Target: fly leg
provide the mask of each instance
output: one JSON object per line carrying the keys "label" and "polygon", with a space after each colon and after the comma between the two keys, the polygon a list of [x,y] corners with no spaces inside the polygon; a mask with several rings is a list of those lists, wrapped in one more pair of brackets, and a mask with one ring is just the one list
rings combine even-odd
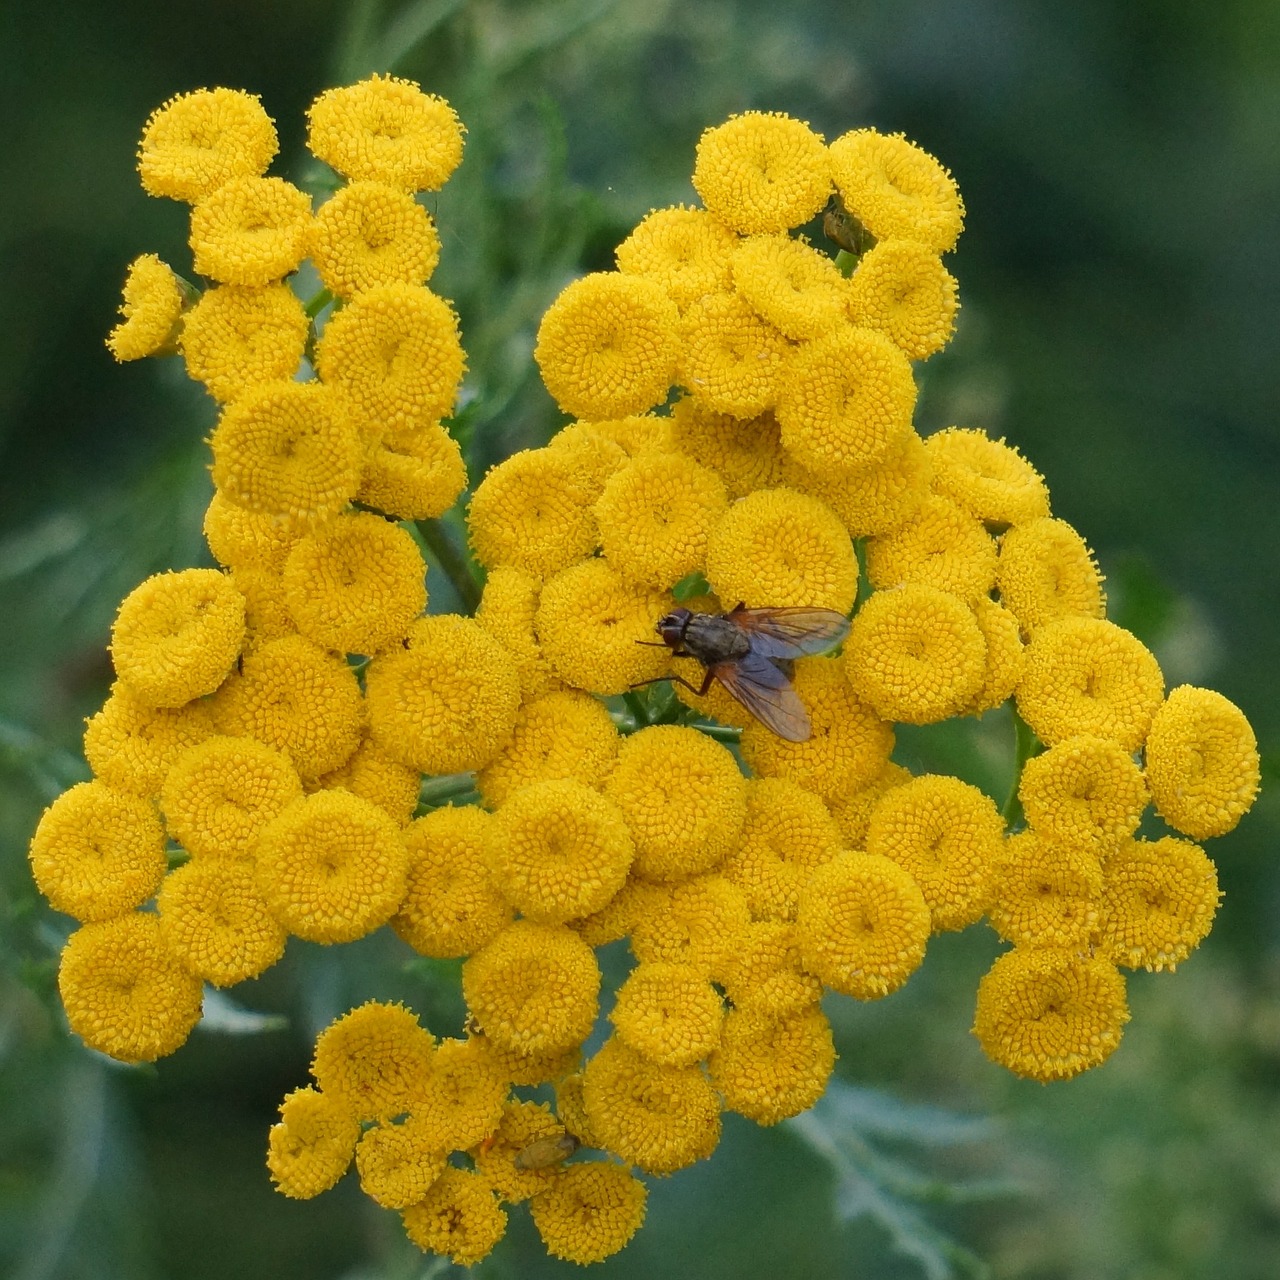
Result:
{"label": "fly leg", "polygon": [[[708,669],[705,674],[701,688],[696,687],[680,675],[673,674],[668,676],[657,677],[632,684],[628,688],[633,689],[669,680],[674,683],[679,683],[697,696],[705,696],[714,680],[714,673]],[[677,653],[672,656],[692,656],[684,653]]]}

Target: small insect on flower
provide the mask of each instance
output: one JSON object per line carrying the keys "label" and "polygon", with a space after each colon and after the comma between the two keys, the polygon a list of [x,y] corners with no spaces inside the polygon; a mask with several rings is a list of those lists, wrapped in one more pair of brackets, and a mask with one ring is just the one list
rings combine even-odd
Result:
{"label": "small insect on flower", "polygon": [[577,1151],[581,1143],[572,1134],[563,1133],[537,1139],[519,1150],[513,1158],[516,1169],[527,1171],[549,1168],[562,1162]]}
{"label": "small insect on flower", "polygon": [[808,713],[792,685],[787,670],[778,664],[798,658],[820,654],[843,642],[851,625],[844,615],[832,609],[812,607],[747,608],[741,603],[725,614],[698,613],[681,606],[661,617],[655,629],[676,657],[694,657],[706,670],[701,689],[677,675],[666,677],[683,685],[699,696],[704,696],[716,680],[747,710],[781,738],[795,742],[807,741],[812,734]]}

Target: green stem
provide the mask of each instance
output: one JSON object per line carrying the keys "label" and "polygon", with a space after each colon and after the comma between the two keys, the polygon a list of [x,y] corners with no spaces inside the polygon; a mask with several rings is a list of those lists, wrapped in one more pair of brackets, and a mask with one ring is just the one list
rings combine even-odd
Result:
{"label": "green stem", "polygon": [[449,581],[468,612],[474,614],[480,602],[481,592],[480,584],[469,560],[455,545],[443,522],[439,519],[417,520],[416,526],[438,566]]}
{"label": "green stem", "polygon": [[334,300],[334,294],[327,288],[322,288],[305,304],[304,310],[309,320],[314,320],[324,308]]}
{"label": "green stem", "polygon": [[716,741],[728,744],[736,744],[741,740],[742,729],[737,727],[716,724],[702,723],[695,723],[692,727]]}
{"label": "green stem", "polygon": [[475,775],[471,772],[441,776],[424,779],[420,787],[419,804],[427,808],[438,808],[455,799],[475,794]]}
{"label": "green stem", "polygon": [[1019,794],[1019,787],[1023,769],[1027,761],[1044,749],[1043,745],[1015,709],[1011,707],[1015,731],[1015,768],[1011,789],[1002,811],[1002,815],[1008,827],[1012,827],[1023,822],[1023,812]]}
{"label": "green stem", "polygon": [[634,691],[625,691],[622,696],[627,707],[634,719],[637,730],[648,727],[650,722],[645,705],[641,698]]}
{"label": "green stem", "polygon": [[835,264],[843,276],[847,277],[851,276],[859,261],[859,256],[852,253],[842,248],[836,255]]}

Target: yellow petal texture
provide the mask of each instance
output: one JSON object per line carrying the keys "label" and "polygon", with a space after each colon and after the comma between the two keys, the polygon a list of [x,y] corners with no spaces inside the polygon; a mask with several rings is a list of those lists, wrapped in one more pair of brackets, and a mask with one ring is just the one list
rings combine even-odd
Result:
{"label": "yellow petal texture", "polygon": [[1001,857],[996,892],[987,912],[992,926],[1002,938],[1020,947],[1087,949],[1096,934],[1102,911],[1103,868],[1096,854],[1087,847],[1058,843],[1029,828],[1008,838]]}
{"label": "yellow petal texture", "polygon": [[786,457],[781,447],[777,422],[772,412],[767,411],[752,418],[743,419],[709,410],[691,395],[678,400],[672,411],[671,422],[677,448],[695,461],[719,475],[730,500],[737,500],[758,489],[778,487],[782,484]]}
{"label": "yellow petal texture", "polygon": [[500,1061],[484,1038],[473,1037],[466,1040],[445,1039],[440,1042],[432,1058],[429,1071],[418,1083],[412,1114],[421,1121],[438,1149],[455,1150],[469,1148],[491,1137],[499,1128],[508,1091],[508,1083]]}
{"label": "yellow petal texture", "polygon": [[500,1124],[491,1140],[484,1143],[472,1154],[477,1170],[489,1183],[503,1202],[520,1204],[549,1186],[554,1176],[554,1164],[528,1163],[527,1152],[541,1144],[556,1152],[558,1142],[566,1132],[547,1104],[512,1099],[502,1108]]}
{"label": "yellow petal texture", "polygon": [[323,789],[340,788],[369,801],[385,811],[402,827],[413,817],[419,797],[421,778],[420,772],[394,760],[369,737],[364,737],[355,751],[342,766],[318,779],[316,784]]}
{"label": "yellow petal texture", "polygon": [[476,1173],[449,1166],[435,1182],[424,1200],[402,1212],[402,1220],[409,1239],[422,1250],[446,1256],[457,1266],[471,1266],[486,1257],[505,1233],[507,1217],[485,1180]]}
{"label": "yellow petal texture", "polygon": [[475,614],[475,621],[500,644],[515,665],[523,698],[532,700],[563,687],[543,654],[534,628],[541,592],[541,580],[535,576],[512,566],[498,566],[488,571],[480,603]]}
{"label": "yellow petal texture", "polygon": [[276,575],[280,573],[298,534],[284,519],[267,513],[249,510],[231,501],[223,493],[215,492],[206,510],[203,524],[206,540],[215,559],[221,564],[233,570],[241,569],[260,570]]}
{"label": "yellow petal texture", "polygon": [[1102,618],[1106,609],[1101,575],[1083,538],[1065,522],[1044,516],[1013,527],[1002,537],[997,578],[1002,602],[1017,616],[1027,636],[1043,625],[1066,617]]}
{"label": "yellow petal texture", "polygon": [[986,646],[986,668],[983,683],[966,710],[971,714],[980,714],[1000,706],[1012,696],[1022,676],[1025,660],[1019,624],[1015,615],[1002,605],[988,598],[980,598],[972,604],[974,615]]}
{"label": "yellow petal texture", "polygon": [[992,525],[1016,525],[1049,516],[1049,495],[1044,480],[1014,447],[1001,440],[992,440],[983,430],[952,427],[931,435],[926,443],[933,466],[935,491],[949,498],[978,518]]}
{"label": "yellow petal texture", "polygon": [[850,316],[856,325],[881,332],[911,360],[924,360],[946,346],[952,336],[958,303],[957,283],[934,252],[915,241],[890,239],[879,242],[860,258],[848,289]]}
{"label": "yellow petal texture", "polygon": [[682,205],[651,211],[617,248],[616,261],[620,272],[650,280],[659,285],[681,311],[707,294],[727,291],[732,285],[731,255],[738,238],[727,225],[705,210]]}
{"label": "yellow petal texture", "polygon": [[765,321],[736,292],[709,294],[688,306],[679,325],[678,382],[707,409],[741,418],[750,418],[774,406],[789,346],[783,334]]}
{"label": "yellow petal texture", "polygon": [[281,1120],[270,1128],[267,1165],[275,1189],[290,1198],[309,1199],[331,1188],[345,1173],[353,1157],[361,1126],[353,1113],[340,1102],[318,1090],[309,1087],[293,1091],[285,1097],[280,1108]]}
{"label": "yellow petal texture", "polygon": [[144,254],[130,263],[123,289],[120,310],[123,320],[111,330],[106,345],[117,361],[133,360],[159,353],[176,337],[184,303],[183,289],[176,274],[155,254]]}
{"label": "yellow petal texture", "polygon": [[582,1265],[599,1262],[623,1249],[644,1221],[647,1192],[642,1182],[626,1169],[616,1164],[596,1161],[572,1166],[559,1171],[549,1187],[532,1198],[530,1205],[532,1221],[550,1255]]}
{"label": "yellow petal texture", "polygon": [[366,455],[356,495],[357,500],[396,519],[422,520],[438,518],[452,507],[467,484],[467,473],[458,443],[440,423],[395,432]]}
{"label": "yellow petal texture", "polygon": [[692,966],[705,975],[716,975],[739,946],[750,923],[750,914],[742,890],[720,875],[702,875],[674,884],[658,886],[650,892],[641,894],[632,929],[631,948],[640,963],[662,962]]}
{"label": "yellow petal texture", "polygon": [[978,520],[947,499],[932,494],[924,499],[912,517],[892,532],[867,541],[867,572],[873,586],[880,589],[911,583],[933,587],[951,593],[971,605],[988,596],[996,580],[997,546]]}
{"label": "yellow petal texture", "polygon": [[829,801],[829,809],[840,830],[846,848],[860,850],[865,848],[866,835],[871,813],[885,792],[910,780],[912,775],[909,769],[892,761],[886,761],[878,775],[868,784],[853,791],[842,794]]}
{"label": "yellow petal texture", "polygon": [[658,962],[637,965],[619,989],[610,1017],[622,1042],[651,1061],[665,1066],[685,1067],[707,1058],[719,1044],[724,1012],[721,998],[707,977],[695,966]]}
{"label": "yellow petal texture", "polygon": [[365,1131],[356,1147],[356,1162],[362,1191],[384,1209],[406,1209],[424,1199],[433,1184],[447,1166],[447,1151],[432,1146],[429,1127],[412,1115],[399,1123],[382,1123]]}
{"label": "yellow petal texture", "polygon": [[771,921],[755,921],[740,933],[737,948],[723,958],[714,978],[737,1009],[755,1008],[771,1015],[782,1016],[817,1004],[822,994],[821,980],[803,969],[798,928],[793,924]]}
{"label": "yellow petal texture", "polygon": [[311,229],[311,200],[306,193],[280,178],[245,177],[232,178],[201,201],[192,211],[190,240],[196,272],[220,283],[245,286],[262,286],[279,280],[298,268],[307,250]]}
{"label": "yellow petal texture", "polygon": [[810,339],[844,322],[848,287],[833,261],[804,242],[785,235],[752,236],[742,241],[733,253],[734,286],[739,294],[761,318],[794,341]]}

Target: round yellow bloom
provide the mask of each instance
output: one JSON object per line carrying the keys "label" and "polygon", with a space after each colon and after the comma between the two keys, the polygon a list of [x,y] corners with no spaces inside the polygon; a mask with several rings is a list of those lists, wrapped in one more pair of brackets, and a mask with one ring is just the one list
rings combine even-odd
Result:
{"label": "round yellow bloom", "polygon": [[584,480],[598,494],[611,476],[628,464],[631,455],[598,424],[587,422],[573,422],[560,429],[551,437],[546,447],[550,450],[571,455]]}
{"label": "round yellow bloom", "polygon": [[475,614],[475,621],[500,644],[515,664],[523,698],[530,701],[562,687],[542,652],[534,626],[540,598],[541,582],[537,577],[512,566],[497,566],[488,572],[479,606]]}
{"label": "round yellow bloom", "polygon": [[245,630],[244,599],[225,575],[215,569],[190,569],[150,576],[123,600],[113,625],[110,650],[114,666],[122,682],[139,701],[153,707],[178,707],[219,687],[240,654]]}
{"label": "round yellow bloom", "polygon": [[138,165],[143,187],[149,193],[195,204],[232,178],[263,174],[279,147],[276,132],[258,97],[236,89],[214,88],[176,96],[152,113],[144,130],[139,150]]}
{"label": "round yellow bloom", "polygon": [[669,418],[652,414],[634,414],[619,418],[592,422],[590,426],[593,433],[601,435],[621,448],[629,458],[650,450],[671,451],[674,447]]}
{"label": "round yellow bloom", "polygon": [[910,359],[923,360],[941,350],[951,340],[958,303],[957,280],[946,270],[937,254],[911,240],[883,240],[862,256],[848,288],[849,312],[855,325],[881,332]]}
{"label": "round yellow bloom", "polygon": [[458,443],[441,424],[435,424],[396,433],[367,453],[356,496],[358,501],[397,519],[420,520],[438,518],[453,506],[467,484],[466,469]]}
{"label": "round yellow bloom", "polygon": [[993,440],[980,430],[952,427],[931,435],[926,443],[933,466],[935,490],[991,526],[1016,525],[1049,516],[1049,494],[1043,479],[1015,448],[1001,440]]}
{"label": "round yellow bloom", "polygon": [[429,1072],[419,1083],[412,1113],[425,1127],[436,1147],[445,1151],[467,1149],[493,1136],[502,1120],[508,1092],[508,1082],[499,1059],[485,1039],[475,1037],[465,1040],[442,1040],[433,1055]]}
{"label": "round yellow bloom", "polygon": [[706,553],[706,573],[711,586],[722,601],[761,607],[814,606],[849,613],[856,595],[858,575],[857,559],[849,536],[837,517],[823,502],[787,488],[758,490],[735,502],[711,532]]}
{"label": "round yellow bloom", "polygon": [[725,1019],[722,1041],[709,1063],[710,1079],[722,1096],[725,1107],[765,1127],[807,1110],[823,1095],[837,1059],[830,1024],[820,1008],[813,1006],[776,1016],[759,1008],[733,1009]]}
{"label": "round yellow bloom", "polygon": [[573,687],[608,696],[625,693],[632,685],[663,676],[669,664],[669,651],[650,644],[657,641],[656,622],[673,606],[671,595],[651,589],[628,587],[605,559],[590,559],[569,567],[547,581],[543,586],[535,619],[535,631],[545,658],[556,675]]}
{"label": "round yellow bloom", "polygon": [[317,779],[317,786],[324,789],[343,789],[372,803],[386,812],[402,827],[409,822],[417,806],[421,781],[420,772],[394,760],[369,737],[365,737],[351,757],[339,768]]}
{"label": "round yellow bloom", "polygon": [[570,926],[594,949],[628,936],[641,916],[665,900],[665,887],[630,874],[624,885],[603,909],[589,916],[570,922]]}
{"label": "round yellow bloom", "polygon": [[568,284],[546,311],[539,326],[534,356],[548,391],[563,411],[578,417],[604,419],[642,413],[665,400],[672,379],[677,353],[678,310],[659,284],[639,276],[616,273],[593,273]]}
{"label": "round yellow bloom", "polygon": [[462,990],[468,1006],[489,1039],[500,1048],[529,1054],[552,1053],[579,1045],[590,1033],[597,1014],[601,976],[593,951],[572,931],[562,926],[516,921],[465,962],[462,972]]}
{"label": "round yellow bloom", "polygon": [[929,494],[910,519],[893,532],[869,540],[867,547],[868,578],[877,589],[916,583],[946,591],[970,604],[987,597],[995,582],[997,559],[996,544],[978,520],[947,499]]}
{"label": "round yellow bloom", "polygon": [[218,402],[227,402],[262,383],[292,380],[302,359],[309,325],[303,305],[287,284],[276,283],[255,287],[225,285],[207,290],[187,315],[181,332],[181,348],[189,375],[202,383]]}
{"label": "round yellow bloom", "polygon": [[345,393],[356,408],[368,435],[376,441],[389,434],[428,428],[453,411],[465,364],[456,315],[449,303],[426,288],[399,282],[371,287],[361,293],[329,319],[316,347],[316,366],[324,382]]}
{"label": "round yellow bloom", "polygon": [[782,232],[805,223],[825,205],[831,188],[831,163],[822,139],[807,124],[784,114],[753,111],[731,117],[726,123],[704,131],[698,143],[693,178],[694,187],[710,211],[736,231],[746,234]]}
{"label": "round yellow bloom", "polygon": [[1039,627],[1027,647],[1025,671],[1016,691],[1017,710],[1041,740],[1051,745],[1078,734],[1092,734],[1118,743],[1126,752],[1136,751],[1144,741],[1153,718],[1163,701],[1163,677],[1154,656],[1134,635],[1104,619],[1070,617]]}
{"label": "round yellow bloom", "polygon": [[955,181],[938,161],[901,135],[883,135],[872,129],[850,130],[828,146],[835,187],[847,210],[879,241],[903,239],[918,242],[937,254],[953,249],[963,225],[964,207]]}
{"label": "round yellow bloom", "polygon": [[105,343],[117,361],[133,360],[160,353],[171,346],[178,334],[185,298],[181,282],[172,270],[155,254],[146,254],[135,259],[129,266],[123,289],[120,310],[123,320],[113,328]]}
{"label": "round yellow bloom", "polygon": [[272,1181],[277,1191],[291,1198],[309,1199],[333,1187],[346,1171],[353,1157],[360,1132],[359,1121],[342,1103],[310,1087],[288,1093],[281,1104],[281,1120],[270,1128],[267,1162]]}
{"label": "round yellow bloom", "polygon": [[735,1007],[757,1009],[769,1016],[781,1017],[817,1004],[822,994],[821,980],[803,970],[798,931],[794,924],[771,921],[754,921],[740,934],[736,950],[725,956],[714,977]]}
{"label": "round yellow bloom", "polygon": [[760,318],[744,299],[734,292],[705,295],[686,309],[679,326],[680,340],[678,382],[707,409],[741,418],[751,418],[774,406],[789,346],[782,333]]}
{"label": "round yellow bloom", "polygon": [[733,231],[713,215],[702,209],[676,206],[650,212],[616,249],[616,264],[622,273],[648,279],[659,285],[681,311],[707,294],[727,291],[732,285],[731,255],[738,241]]}
{"label": "round yellow bloom", "polygon": [[213,455],[213,481],[230,501],[249,510],[277,516],[302,529],[343,509],[354,494],[360,478],[361,440],[341,401],[323,384],[284,382],[256,385],[228,406],[209,442]]}
{"label": "round yellow bloom", "polygon": [[720,1103],[714,1089],[698,1067],[666,1067],[650,1061],[613,1036],[587,1064],[583,1076],[583,1098],[591,1125],[607,1151],[653,1175],[665,1175],[711,1156],[720,1137]]}
{"label": "round yellow bloom", "polygon": [[913,776],[910,770],[892,761],[886,761],[880,773],[867,785],[854,791],[845,793],[829,801],[829,809],[840,830],[846,848],[856,850],[865,849],[866,835],[871,813],[885,792],[910,780]]}
{"label": "round yellow bloom", "polygon": [[587,1117],[583,1098],[582,1073],[576,1072],[557,1081],[555,1088],[555,1105],[557,1116],[569,1135],[577,1139],[582,1146],[596,1147],[600,1145]]}
{"label": "round yellow bloom", "polygon": [[408,858],[407,887],[398,914],[390,921],[395,932],[420,954],[440,958],[469,955],[489,943],[512,919],[512,910],[491,883],[485,852],[485,833],[492,820],[491,815],[473,806],[455,807],[442,807],[411,823],[402,835]]}
{"label": "round yellow bloom", "polygon": [[279,573],[263,568],[243,566],[231,570],[229,576],[244,599],[246,608],[246,631],[242,653],[247,656],[269,641],[298,635],[283,599],[283,587]]}
{"label": "round yellow bloom", "polygon": [[230,501],[221,493],[215,492],[206,510],[203,525],[206,540],[215,559],[221,564],[231,569],[254,569],[280,574],[298,533],[286,521],[266,513],[251,511]]}
{"label": "round yellow bloom", "polygon": [[704,973],[695,966],[657,962],[638,965],[619,988],[614,1008],[609,1016],[622,1043],[656,1064],[673,1067],[687,1067],[707,1058],[719,1044],[724,1012],[721,998]]}
{"label": "round yellow bloom", "polygon": [[1082,958],[1069,951],[1017,948],[999,957],[979,985],[973,1030],[988,1058],[1020,1076],[1044,1082],[1072,1077],[1103,1062],[1118,1046],[1124,1025],[1129,1019],[1124,980],[1114,966],[1101,958]]}
{"label": "round yellow bloom", "polygon": [[1214,864],[1196,844],[1171,836],[1152,842],[1132,840],[1108,859],[1104,871],[1101,950],[1117,963],[1127,967],[1154,970],[1175,969],[1208,934],[1221,896]]}
{"label": "round yellow bloom", "polygon": [[678,880],[716,867],[738,842],[746,813],[746,783],[730,750],[688,726],[666,725],[643,729],[623,741],[616,767],[606,783],[606,794],[620,807],[635,843],[636,873],[652,880]]}
{"label": "round yellow bloom", "polygon": [[811,247],[807,242],[784,235],[761,235],[744,239],[733,252],[733,274],[736,290],[760,317],[792,340],[807,340],[844,323],[847,286],[834,261]]}
{"label": "round yellow bloom", "polygon": [[372,661],[366,671],[366,696],[371,734],[393,759],[427,774],[447,774],[485,767],[509,741],[517,715],[521,693],[514,663],[498,643],[473,620],[455,615],[431,615],[417,620],[408,632],[408,649],[392,649]]}
{"label": "round yellow bloom", "polygon": [[983,684],[966,710],[970,714],[980,714],[1000,706],[1012,696],[1022,676],[1024,668],[1024,650],[1017,618],[1010,610],[988,598],[981,598],[973,603],[974,615],[986,645],[986,671]]}
{"label": "round yellow bloom", "polygon": [[975,787],[948,775],[923,775],[887,791],[871,814],[867,835],[866,852],[889,857],[907,870],[918,884],[931,911],[934,932],[961,929],[981,918],[991,899],[1003,849],[1004,823],[994,802]]}
{"label": "round yellow bloom", "polygon": [[259,976],[283,956],[288,932],[276,921],[256,886],[252,868],[225,861],[193,860],[166,875],[157,900],[163,938],[177,958],[196,975],[217,987],[226,987]]}
{"label": "round yellow bloom", "polygon": [[464,128],[449,103],[439,96],[425,94],[414,81],[375,74],[355,84],[325,91],[309,107],[307,145],[313,154],[352,181],[374,180],[408,191],[434,191],[443,186],[462,160]]}
{"label": "round yellow bloom", "polygon": [[781,447],[776,417],[768,411],[747,420],[708,410],[693,396],[685,396],[672,409],[671,422],[678,450],[719,476],[730,500],[737,500],[758,489],[773,488],[782,484],[786,457]]}
{"label": "round yellow bloom", "polygon": [[885,719],[915,724],[936,723],[960,712],[975,699],[983,685],[987,666],[986,644],[972,610],[960,598],[927,585],[913,584],[877,592],[864,602],[855,618],[844,651],[845,669],[853,689]]}
{"label": "round yellow bloom", "polygon": [[407,855],[396,823],[378,807],[346,791],[321,791],[294,802],[264,829],[257,848],[257,882],[276,918],[293,934],[313,942],[328,944],[359,939],[388,921],[399,909],[406,887]]}
{"label": "round yellow bloom", "polygon": [[345,660],[328,653],[301,636],[293,635],[265,642],[244,657],[240,672],[229,677],[212,705],[218,731],[231,737],[252,737],[287,754],[303,780],[318,778],[342,766],[353,754],[361,739],[363,707],[358,680]]}
{"label": "round yellow bloom", "polygon": [[1057,843],[1030,829],[1007,838],[1001,859],[995,895],[988,909],[989,921],[1000,937],[1021,947],[1087,949],[1096,932],[1100,918],[1103,875],[1098,856],[1087,847]]}
{"label": "round yellow bloom", "polygon": [[581,1063],[581,1045],[574,1044],[565,1049],[532,1052],[528,1053],[500,1047],[492,1042],[484,1041],[506,1081],[512,1085],[532,1087],[544,1084],[552,1084],[579,1068]]}
{"label": "round yellow bloom", "polygon": [[916,400],[916,386],[908,358],[884,336],[870,329],[841,326],[800,347],[790,359],[780,386],[777,411],[783,445],[801,466],[820,472],[856,470],[884,461],[910,428]]}
{"label": "round yellow bloom", "polygon": [[383,1208],[406,1209],[424,1199],[431,1187],[447,1166],[448,1151],[431,1146],[429,1127],[412,1115],[400,1123],[388,1122],[369,1129],[361,1137],[356,1149],[356,1161],[362,1191]]}
{"label": "round yellow bloom", "polygon": [[863,1000],[878,999],[898,989],[922,963],[930,931],[930,911],[918,884],[899,862],[878,854],[846,853],[817,869],[801,892],[795,930],[805,968],[833,990]]}
{"label": "round yellow bloom", "polygon": [[165,874],[164,832],[151,804],[141,797],[116,790],[97,780],[81,783],[62,793],[43,813],[28,852],[35,883],[54,908],[82,922],[108,920],[134,910],[154,894]]}
{"label": "round yellow bloom", "polygon": [[1134,834],[1149,799],[1141,771],[1127,752],[1115,742],[1084,734],[1065,739],[1035,758],[1026,761],[1017,791],[1028,821],[1041,834],[1060,843],[1093,850],[1097,856],[1106,857]]}
{"label": "round yellow bloom", "polygon": [[72,934],[62,952],[58,976],[59,991],[71,1030],[93,1049],[124,1062],[152,1061],[175,1051],[184,1043],[201,1014],[202,981],[182,965],[165,943],[158,916],[132,912],[107,921],[85,924]]}
{"label": "round yellow bloom", "polygon": [[190,240],[196,272],[221,283],[245,286],[268,285],[297,269],[306,253],[311,227],[311,202],[307,194],[281,178],[233,177],[206,197],[191,211]]}
{"label": "round yellow bloom", "polygon": [[1001,539],[997,580],[1002,602],[1017,616],[1025,634],[1030,635],[1039,627],[1066,617],[1103,618],[1106,604],[1101,575],[1091,553],[1081,536],[1064,521],[1042,516],[1009,529]]}
{"label": "round yellow bloom", "polygon": [[707,975],[718,974],[728,958],[737,950],[750,923],[750,912],[741,889],[720,875],[705,875],[662,887],[641,896],[632,931],[632,951],[640,963],[670,963],[690,966]]}
{"label": "round yellow bloom", "polygon": [[388,1119],[412,1110],[423,1080],[430,1071],[435,1049],[433,1037],[419,1023],[415,1015],[403,1005],[370,1001],[348,1012],[326,1027],[316,1040],[311,1072],[324,1094],[344,1106],[359,1122]]}
{"label": "round yellow bloom", "polygon": [[894,745],[892,727],[858,696],[847,678],[841,660],[818,657],[798,660],[794,669],[793,685],[809,713],[813,735],[805,742],[787,742],[755,720],[744,728],[741,744],[743,758],[756,776],[787,777],[829,802],[869,784],[883,768]]}
{"label": "round yellow bloom", "polygon": [[1173,828],[1199,840],[1222,835],[1232,830],[1251,806],[1259,788],[1260,769],[1255,734],[1241,710],[1215,691],[1184,685],[1174,689],[1156,714],[1146,739],[1146,778],[1159,813]]}
{"label": "round yellow bloom", "polygon": [[402,1212],[402,1221],[409,1239],[422,1250],[446,1256],[456,1265],[469,1267],[485,1258],[505,1233],[508,1218],[485,1181],[479,1174],[448,1166],[423,1200]]}
{"label": "round yellow bloom", "polygon": [[472,1154],[477,1170],[505,1203],[521,1203],[546,1188],[555,1176],[555,1162],[530,1161],[527,1153],[547,1149],[553,1157],[561,1152],[560,1143],[566,1132],[547,1104],[510,1099],[501,1110],[501,1120],[491,1140],[485,1142]]}
{"label": "round yellow bloom", "polygon": [[547,1188],[532,1198],[530,1205],[531,1218],[550,1256],[582,1265],[599,1262],[623,1249],[644,1221],[647,1191],[643,1183],[622,1166],[604,1162],[576,1164],[558,1172]]}

